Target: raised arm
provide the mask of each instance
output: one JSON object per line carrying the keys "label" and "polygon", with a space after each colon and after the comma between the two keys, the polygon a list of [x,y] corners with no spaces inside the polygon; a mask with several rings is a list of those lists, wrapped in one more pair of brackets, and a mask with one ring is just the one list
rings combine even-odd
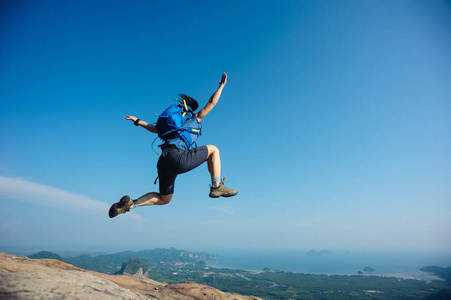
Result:
{"label": "raised arm", "polygon": [[217,103],[222,93],[222,91],[226,84],[227,80],[227,74],[223,73],[221,80],[219,83],[219,87],[218,88],[213,94],[210,98],[208,102],[196,115],[197,118],[199,122],[210,112]]}
{"label": "raised arm", "polygon": [[157,133],[157,131],[155,125],[150,124],[147,122],[140,120],[136,117],[132,116],[126,116],[125,119],[133,121],[136,124],[134,125],[140,126],[144,128],[153,133]]}

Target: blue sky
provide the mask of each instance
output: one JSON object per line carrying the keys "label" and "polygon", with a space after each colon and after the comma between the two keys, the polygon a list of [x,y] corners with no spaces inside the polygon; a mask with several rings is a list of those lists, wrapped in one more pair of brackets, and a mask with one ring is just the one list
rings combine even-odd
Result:
{"label": "blue sky", "polygon": [[[347,1],[101,1],[2,1],[0,8],[0,200],[3,212],[0,218],[0,251],[37,250],[136,250],[172,246],[189,250],[242,249],[280,250],[315,249],[451,252],[451,3],[447,1]],[[152,123],[180,92],[194,97],[203,105],[215,90],[223,72],[228,73],[228,82],[219,103],[203,122],[203,133],[198,144],[214,144],[220,149],[227,185],[239,191],[239,196],[212,200],[208,197],[210,178],[205,165],[177,179],[175,196],[168,206],[140,208],[111,220],[107,216],[108,207],[126,193],[135,198],[158,187],[154,184],[158,156],[150,149],[154,136],[123,118],[130,114]]]}

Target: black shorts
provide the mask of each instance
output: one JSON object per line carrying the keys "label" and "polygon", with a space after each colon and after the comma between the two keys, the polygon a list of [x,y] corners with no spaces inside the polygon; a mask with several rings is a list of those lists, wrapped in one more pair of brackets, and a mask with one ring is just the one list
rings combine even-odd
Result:
{"label": "black shorts", "polygon": [[157,164],[159,180],[159,190],[161,195],[168,195],[174,193],[174,185],[177,175],[187,172],[197,167],[207,160],[208,150],[207,146],[201,146],[196,148],[188,150],[182,150],[175,148],[161,155]]}

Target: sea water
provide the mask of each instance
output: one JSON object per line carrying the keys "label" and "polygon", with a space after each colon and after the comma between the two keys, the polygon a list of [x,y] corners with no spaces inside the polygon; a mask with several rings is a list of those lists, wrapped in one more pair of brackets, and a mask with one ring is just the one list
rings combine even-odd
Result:
{"label": "sea water", "polygon": [[[206,261],[208,266],[220,268],[227,268],[254,271],[261,271],[265,268],[269,268],[272,271],[278,270],[286,272],[317,274],[340,275],[354,275],[360,272],[367,275],[387,276],[430,280],[436,278],[420,271],[421,268],[432,265],[443,267],[447,267],[451,266],[451,254],[429,254],[385,253],[358,251],[330,251],[330,253],[313,256],[307,255],[307,251],[214,251],[218,259]],[[365,267],[371,267],[375,272],[364,272]]]}

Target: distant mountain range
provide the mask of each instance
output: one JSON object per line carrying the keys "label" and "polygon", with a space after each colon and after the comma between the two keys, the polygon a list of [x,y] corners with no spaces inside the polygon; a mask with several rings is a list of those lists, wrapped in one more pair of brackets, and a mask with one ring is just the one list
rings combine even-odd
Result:
{"label": "distant mountain range", "polygon": [[34,259],[57,259],[83,269],[91,270],[107,274],[117,274],[122,271],[131,274],[129,270],[134,270],[135,266],[129,266],[130,269],[126,270],[127,266],[123,266],[124,262],[126,262],[131,265],[136,265],[138,260],[142,266],[147,265],[147,266],[159,264],[162,262],[178,263],[196,263],[205,260],[212,260],[217,258],[216,256],[205,252],[196,253],[184,250],[180,250],[173,248],[156,248],[158,249],[139,251],[127,251],[113,254],[95,255],[83,255],[71,258],[62,257],[59,255],[45,250],[27,257]]}

